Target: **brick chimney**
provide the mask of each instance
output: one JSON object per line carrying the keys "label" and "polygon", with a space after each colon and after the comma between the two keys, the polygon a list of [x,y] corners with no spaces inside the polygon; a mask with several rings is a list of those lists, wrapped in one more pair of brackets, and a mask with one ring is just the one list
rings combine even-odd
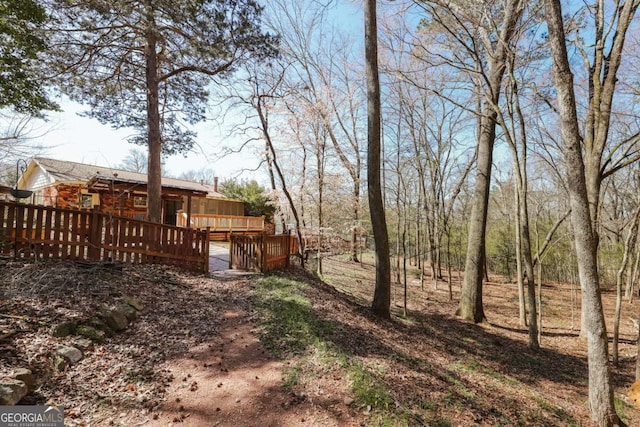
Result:
{"label": "brick chimney", "polygon": [[218,177],[214,177],[213,182],[214,192],[218,193],[218,179],[219,181]]}

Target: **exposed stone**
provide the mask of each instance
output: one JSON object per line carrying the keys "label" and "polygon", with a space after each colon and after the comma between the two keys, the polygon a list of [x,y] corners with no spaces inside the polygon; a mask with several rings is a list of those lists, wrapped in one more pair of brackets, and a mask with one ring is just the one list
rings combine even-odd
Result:
{"label": "exposed stone", "polygon": [[97,329],[91,326],[83,325],[79,325],[75,333],[97,343],[103,343],[105,340],[105,331]]}
{"label": "exposed stone", "polygon": [[138,314],[138,311],[132,306],[126,303],[122,303],[117,306],[116,310],[121,312],[124,313],[124,314],[128,321],[131,321],[137,318]]}
{"label": "exposed stone", "polygon": [[35,383],[35,379],[31,370],[24,368],[19,368],[14,371],[14,379],[24,382],[29,390],[33,390]]}
{"label": "exposed stone", "polygon": [[4,380],[0,382],[0,405],[7,406],[12,406],[17,404],[22,398],[26,396],[28,392],[28,388],[24,381],[19,380],[15,379],[13,380]]}
{"label": "exposed stone", "polygon": [[102,312],[103,318],[108,327],[117,332],[126,329],[129,323],[125,313],[117,309],[112,309],[107,307],[103,307]]}
{"label": "exposed stone", "polygon": [[50,358],[50,361],[55,372],[63,372],[69,364],[67,360],[61,355],[57,353],[53,353]]}
{"label": "exposed stone", "polygon": [[105,337],[113,337],[115,334],[114,330],[109,327],[105,322],[100,319],[93,319],[89,325],[103,332]]}
{"label": "exposed stone", "polygon": [[74,347],[78,349],[84,353],[86,352],[93,347],[93,343],[90,339],[86,338],[82,338],[75,340],[73,343]]}
{"label": "exposed stone", "polygon": [[56,353],[61,356],[71,365],[75,364],[81,360],[83,356],[81,351],[74,347],[64,346],[57,349]]}
{"label": "exposed stone", "polygon": [[122,297],[122,300],[127,304],[134,308],[138,311],[142,311],[144,307],[142,303],[138,300],[135,298],[126,295]]}
{"label": "exposed stone", "polygon": [[73,321],[65,321],[67,322],[60,323],[53,326],[51,331],[51,335],[55,337],[65,337],[76,333],[77,323]]}

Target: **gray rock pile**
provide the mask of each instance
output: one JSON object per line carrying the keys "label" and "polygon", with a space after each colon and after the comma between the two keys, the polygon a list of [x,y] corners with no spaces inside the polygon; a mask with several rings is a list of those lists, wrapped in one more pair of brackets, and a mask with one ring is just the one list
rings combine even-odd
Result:
{"label": "gray rock pile", "polygon": [[[78,336],[71,345],[62,345],[50,354],[49,358],[53,371],[62,372],[70,366],[74,365],[81,361],[85,354],[93,349],[94,344],[102,343],[117,332],[121,332],[127,329],[131,321],[137,318],[139,312],[143,309],[143,305],[136,299],[125,296],[119,305],[111,307],[105,305],[101,306],[95,318],[81,324],[75,321],[67,321],[54,325],[50,332],[52,336],[60,338],[72,336]],[[0,380],[0,405],[9,406],[16,405],[31,391],[38,387],[37,380],[31,370],[26,368],[15,369],[11,378]]]}

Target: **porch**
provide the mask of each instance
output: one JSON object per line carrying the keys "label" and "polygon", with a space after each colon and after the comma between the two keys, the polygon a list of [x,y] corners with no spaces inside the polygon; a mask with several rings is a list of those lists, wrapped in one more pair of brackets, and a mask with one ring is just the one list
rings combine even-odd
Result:
{"label": "porch", "polygon": [[213,241],[229,241],[231,234],[252,235],[256,235],[262,233],[265,228],[265,217],[238,216],[210,214],[201,214],[193,213],[189,216],[184,211],[178,211],[177,218],[177,226],[197,229],[201,230],[208,229],[210,233],[210,239]]}

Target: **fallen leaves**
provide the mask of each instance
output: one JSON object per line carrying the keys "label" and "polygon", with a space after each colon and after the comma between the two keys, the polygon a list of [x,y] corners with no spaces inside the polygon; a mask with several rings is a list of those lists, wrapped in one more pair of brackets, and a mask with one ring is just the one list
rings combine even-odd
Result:
{"label": "fallen leaves", "polygon": [[[16,367],[30,367],[43,383],[38,392],[26,397],[26,404],[58,404],[68,408],[70,425],[101,424],[101,420],[118,418],[117,424],[129,424],[128,419],[146,413],[148,418],[158,419],[154,412],[164,401],[168,387],[174,379],[170,369],[172,360],[195,346],[216,337],[221,322],[220,307],[248,305],[248,296],[239,292],[241,282],[226,281],[222,282],[161,266],[126,265],[121,269],[89,269],[78,267],[72,262],[43,262],[0,269],[0,295],[7,295],[1,300],[3,314],[0,318],[0,332],[3,356],[0,360],[0,377],[9,375]],[[88,348],[83,360],[53,378],[45,354],[60,345],[69,344],[77,337],[54,338],[49,333],[49,325],[71,319],[87,321],[96,316],[97,306],[121,302],[126,298],[133,298],[144,306],[144,310],[125,332],[117,334],[102,344],[95,344]],[[196,380],[186,379],[188,390],[195,392],[200,388]],[[189,415],[184,413],[180,418],[183,422]],[[26,324],[30,330],[21,331]]]}

